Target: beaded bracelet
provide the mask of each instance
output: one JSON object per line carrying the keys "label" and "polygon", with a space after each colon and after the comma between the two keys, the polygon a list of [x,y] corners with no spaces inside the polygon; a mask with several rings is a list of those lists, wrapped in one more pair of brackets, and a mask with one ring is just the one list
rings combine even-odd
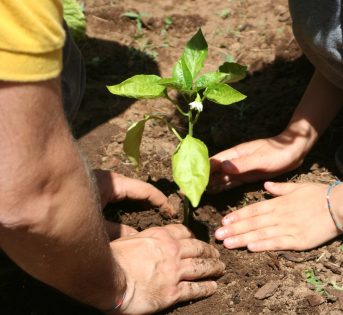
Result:
{"label": "beaded bracelet", "polygon": [[337,180],[337,181],[330,183],[328,187],[326,195],[327,207],[329,211],[333,221],[335,224],[336,228],[342,232],[343,232],[343,228],[342,224],[338,221],[331,208],[330,199],[330,194],[333,188],[338,185],[342,183],[341,181]]}
{"label": "beaded bracelet", "polygon": [[121,307],[124,301],[126,295],[126,291],[125,291],[122,296],[121,299],[119,299],[115,305],[110,309],[104,310],[102,310],[103,313],[108,314],[112,314]]}

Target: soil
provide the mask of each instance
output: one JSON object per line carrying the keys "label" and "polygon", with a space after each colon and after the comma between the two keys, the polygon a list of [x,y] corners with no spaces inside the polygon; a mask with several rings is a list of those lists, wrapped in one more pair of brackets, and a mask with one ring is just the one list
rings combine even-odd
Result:
{"label": "soil", "polygon": [[[127,127],[146,113],[158,112],[167,115],[181,133],[185,132],[185,125],[170,103],[160,100],[138,101],[116,97],[108,93],[105,86],[117,83],[135,74],[150,73],[169,76],[172,65],[180,55],[187,40],[201,27],[209,44],[209,57],[206,63],[206,70],[213,70],[225,60],[233,60],[249,67],[249,76],[234,87],[248,95],[247,101],[227,107],[207,103],[195,131],[196,136],[204,141],[212,154],[239,143],[277,134],[285,127],[311,76],[313,68],[302,54],[292,34],[290,17],[286,0],[208,0],[166,0],[162,1],[134,0],[89,0],[84,2],[87,19],[87,40],[79,44],[87,63],[87,90],[79,116],[73,127],[75,136],[92,167],[112,170],[153,183],[179,205],[180,201],[171,176],[170,157],[178,143],[164,125],[154,122],[149,123],[145,131],[141,148],[141,168],[137,171],[132,168],[121,149]],[[226,266],[225,275],[218,280],[219,288],[217,293],[207,299],[175,306],[160,313],[177,315],[202,314],[220,315],[235,314],[343,314],[343,294],[329,286],[325,295],[316,292],[314,287],[306,283],[305,270],[312,269],[322,281],[342,281],[343,253],[340,248],[341,239],[336,239],[314,250],[303,252],[277,252],[251,253],[245,249],[227,250],[213,238],[214,230],[219,226],[222,216],[243,206],[268,198],[262,183],[251,184],[216,195],[205,194],[195,214],[197,236],[217,247]],[[23,272],[4,255],[0,260],[0,296],[1,314],[98,314],[96,310],[89,309],[71,301]],[[275,180],[279,181],[302,182],[306,181],[326,183],[340,176],[334,164],[333,155],[340,143],[343,131],[338,118],[309,154],[300,168]],[[140,230],[182,220],[182,215],[172,220],[165,219],[156,209],[146,209],[139,205],[122,203],[108,206],[105,211],[108,218],[121,221]],[[139,33],[136,22],[122,15],[128,11],[143,12],[143,31]],[[172,17],[172,25],[166,26],[166,17]]]}

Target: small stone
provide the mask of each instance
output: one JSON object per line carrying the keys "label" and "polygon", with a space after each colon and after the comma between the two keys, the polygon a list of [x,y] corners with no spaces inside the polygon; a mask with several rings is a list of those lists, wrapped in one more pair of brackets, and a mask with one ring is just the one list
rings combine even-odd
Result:
{"label": "small stone", "polygon": [[311,294],[307,296],[306,295],[306,299],[310,306],[313,307],[317,306],[325,302],[325,300],[322,296],[315,294]]}
{"label": "small stone", "polygon": [[120,161],[120,160],[114,157],[110,157],[105,160],[103,160],[102,165],[101,164],[103,170],[104,169],[108,169],[106,170],[112,169],[118,165],[119,165]]}
{"label": "small stone", "polygon": [[262,287],[257,291],[254,297],[257,299],[262,300],[270,297],[273,296],[280,285],[278,282],[273,281],[269,281]]}

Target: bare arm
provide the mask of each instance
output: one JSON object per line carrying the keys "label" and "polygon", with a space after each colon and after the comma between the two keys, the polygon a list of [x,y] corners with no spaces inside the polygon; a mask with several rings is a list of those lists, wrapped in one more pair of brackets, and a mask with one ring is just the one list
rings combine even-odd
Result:
{"label": "bare arm", "polygon": [[285,137],[293,138],[295,144],[299,141],[302,145],[303,155],[307,154],[320,135],[321,136],[342,107],[343,103],[343,91],[334,85],[329,81],[319,72],[316,70],[298,106],[295,111],[289,124],[283,133]]}
{"label": "bare arm", "polygon": [[61,100],[59,79],[44,82],[25,84],[0,82],[0,230],[0,245],[11,258],[21,267],[35,277],[80,301],[101,309],[111,308],[119,296],[124,292],[126,285],[125,277],[119,266],[112,257],[109,240],[105,230],[96,190],[69,131],[64,115]]}
{"label": "bare arm", "polygon": [[208,189],[215,192],[241,185],[241,184],[271,178],[285,172],[293,170],[302,164],[304,158],[319,137],[326,129],[341,108],[343,101],[343,91],[336,87],[317,71],[316,71],[290,121],[290,122],[283,132],[276,136],[264,139],[260,139],[244,143],[219,153],[211,158],[211,179]]}

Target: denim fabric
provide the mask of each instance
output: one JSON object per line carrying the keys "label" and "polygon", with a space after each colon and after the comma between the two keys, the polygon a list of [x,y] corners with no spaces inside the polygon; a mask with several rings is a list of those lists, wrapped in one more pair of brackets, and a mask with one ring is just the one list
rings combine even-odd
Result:
{"label": "denim fabric", "polygon": [[293,22],[293,31],[296,38],[305,55],[324,76],[339,88],[343,89],[343,59],[342,8],[342,0],[288,0]]}
{"label": "denim fabric", "polygon": [[84,61],[82,55],[72,38],[69,30],[65,22],[64,24],[64,28],[66,32],[66,39],[65,44],[63,50],[63,59],[62,82],[62,98],[66,116],[70,123],[74,120],[76,116],[78,111],[84,94],[85,88],[86,77]]}

